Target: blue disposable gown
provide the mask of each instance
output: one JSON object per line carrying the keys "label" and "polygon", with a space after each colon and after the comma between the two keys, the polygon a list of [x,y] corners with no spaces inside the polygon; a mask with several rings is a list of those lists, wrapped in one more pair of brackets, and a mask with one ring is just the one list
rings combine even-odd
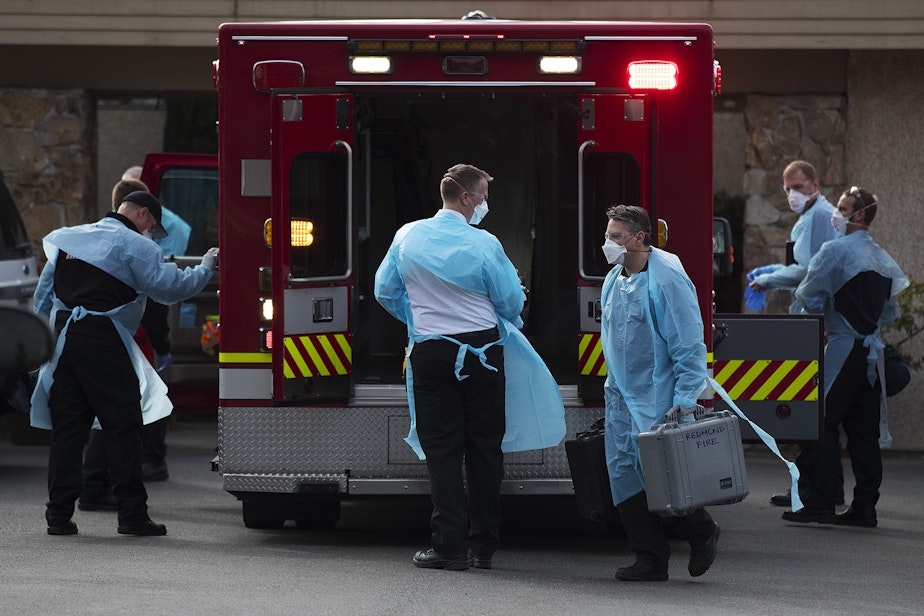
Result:
{"label": "blue disposable gown", "polygon": [[162,225],[167,232],[167,236],[163,238],[155,239],[155,243],[160,246],[164,254],[168,256],[181,256],[186,254],[189,239],[191,232],[191,227],[181,217],[165,207],[162,207]]}
{"label": "blue disposable gown", "polygon": [[31,425],[38,428],[52,429],[48,400],[58,359],[63,349],[70,323],[89,314],[106,316],[111,319],[129,354],[141,388],[143,421],[147,424],[169,415],[172,410],[166,386],[135,343],[133,337],[143,315],[147,296],[165,304],[175,303],[195,295],[205,287],[212,275],[211,269],[202,265],[181,270],[175,264],[162,262],[163,252],[153,241],[130,229],[117,218],[107,217],[98,222],[55,230],[43,239],[43,247],[48,261],[42,272],[34,297],[34,311],[54,323],[57,310],[69,310],[54,294],[54,271],[59,251],[63,251],[108,273],[139,293],[135,300],[107,312],[88,311],[81,306],[73,307],[71,315],[58,338],[52,359],[41,368],[32,400]]}
{"label": "blue disposable gown", "polygon": [[[870,385],[874,385],[877,375],[884,375],[884,346],[880,337],[881,329],[896,319],[899,314],[897,295],[911,284],[894,260],[874,242],[867,231],[857,231],[824,246],[811,262],[806,276],[795,292],[795,300],[801,309],[809,313],[824,313],[826,333],[824,391],[827,395],[856,341],[862,339],[864,346],[869,349],[867,375]],[[891,281],[891,294],[880,316],[876,331],[867,336],[860,335],[834,307],[834,294],[846,283],[862,271],[874,271]],[[892,438],[888,431],[886,393],[883,386],[880,404],[880,447],[891,447]]]}
{"label": "blue disposable gown", "polygon": [[[806,275],[809,263],[825,242],[836,239],[840,236],[831,223],[831,217],[837,210],[823,195],[819,195],[812,207],[801,214],[791,230],[790,241],[794,242],[793,252],[796,263],[788,265],[778,264],[769,266],[772,270],[756,276],[754,280],[759,285],[768,289],[794,290]],[[799,313],[794,300],[790,307],[790,313]]]}
{"label": "blue disposable gown", "polygon": [[645,490],[638,450],[638,435],[661,421],[668,410],[675,405],[685,408],[693,407],[706,386],[706,348],[702,338],[704,332],[695,289],[677,257],[653,247],[646,271],[628,277],[621,275],[623,267],[617,264],[608,274],[602,288],[601,340],[607,371],[605,386],[605,450],[614,504],[618,504]]}
{"label": "blue disposable gown", "polygon": [[[506,379],[506,432],[501,447],[506,453],[556,446],[565,435],[564,407],[557,384],[542,360],[519,330],[523,323],[519,315],[523,308],[524,297],[517,273],[504,252],[501,243],[491,234],[468,224],[452,213],[440,210],[434,217],[410,223],[399,229],[376,274],[374,292],[377,300],[388,312],[407,325],[409,338],[408,359],[415,343],[430,339],[443,338],[460,345],[456,366],[456,378],[465,378],[460,372],[466,352],[475,353],[487,367],[485,351],[489,346],[474,348],[446,336],[419,334],[415,329],[404,277],[415,268],[421,268],[462,289],[485,294],[494,305],[500,332],[499,344],[504,344],[504,364]],[[412,427],[406,440],[420,459],[426,459],[416,433],[412,361],[407,360],[406,381]]]}

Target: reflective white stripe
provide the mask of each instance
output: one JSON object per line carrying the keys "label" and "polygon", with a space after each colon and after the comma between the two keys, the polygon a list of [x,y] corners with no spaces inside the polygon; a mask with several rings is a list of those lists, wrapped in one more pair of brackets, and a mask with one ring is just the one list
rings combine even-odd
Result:
{"label": "reflective white stripe", "polygon": [[232,40],[237,41],[344,41],[348,40],[348,36],[284,36],[262,35],[238,35],[232,36]]}
{"label": "reflective white stripe", "polygon": [[585,36],[584,41],[696,41],[698,37],[694,36],[609,36],[604,35],[600,36]]}
{"label": "reflective white stripe", "polygon": [[220,368],[219,373],[219,399],[250,399],[269,400],[272,395],[272,370],[268,368],[264,369],[246,368]]}
{"label": "reflective white stripe", "polygon": [[337,81],[336,86],[401,86],[424,87],[515,87],[572,87],[576,86],[587,87],[596,87],[596,81],[525,81],[521,82],[483,81]]}

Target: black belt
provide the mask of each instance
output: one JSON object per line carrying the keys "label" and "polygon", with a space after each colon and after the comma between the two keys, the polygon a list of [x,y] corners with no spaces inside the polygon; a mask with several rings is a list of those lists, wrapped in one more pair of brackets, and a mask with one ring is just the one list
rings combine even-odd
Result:
{"label": "black belt", "polygon": [[486,343],[499,339],[499,331],[497,326],[483,330],[453,334],[447,334],[446,337],[452,338],[460,342],[468,344],[475,342],[481,342]]}

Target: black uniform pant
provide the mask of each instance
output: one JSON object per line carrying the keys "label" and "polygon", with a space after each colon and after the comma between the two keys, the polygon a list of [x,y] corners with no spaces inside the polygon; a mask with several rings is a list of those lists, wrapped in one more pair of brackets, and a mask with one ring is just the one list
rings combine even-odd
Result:
{"label": "black uniform pant", "polygon": [[[475,354],[465,353],[463,374],[468,376],[459,382],[455,375],[455,363],[460,346],[446,340],[431,340],[415,344],[411,353],[417,434],[427,458],[433,507],[431,522],[433,549],[445,554],[463,554],[470,548],[475,555],[491,555],[497,548],[501,514],[500,489],[504,471],[501,445],[505,431],[505,385],[503,347],[495,344],[486,351],[488,364],[497,370],[486,369]],[[451,336],[476,348],[498,339],[497,329]],[[468,493],[463,479],[463,460]]]}
{"label": "black uniform pant", "polygon": [[[663,530],[661,516],[648,510],[647,495],[644,491],[618,504],[617,509],[631,550],[636,552],[638,563],[666,568],[671,553],[669,541]],[[681,537],[692,543],[705,540],[714,533],[714,521],[705,509],[699,508],[687,515],[669,518]]]}
{"label": "black uniform pant", "polygon": [[[82,491],[80,497],[82,501],[98,501],[103,498],[111,495],[110,480],[106,453],[104,449],[102,431],[92,429],[84,455]],[[167,417],[143,426],[142,431],[143,453],[142,459],[144,463],[157,467],[165,465],[166,445],[165,441],[168,419]]]}
{"label": "black uniform pant", "polygon": [[142,435],[143,447],[143,462],[152,466],[157,467],[165,465],[165,460],[167,448],[166,443],[166,434],[169,418],[165,417],[143,427]]}
{"label": "black uniform pant", "polygon": [[852,506],[858,509],[867,509],[875,506],[879,498],[879,489],[882,479],[882,462],[879,444],[880,398],[881,392],[879,379],[871,386],[867,377],[867,349],[859,339],[854,345],[825,399],[824,435],[822,443],[807,445],[805,451],[808,456],[810,491],[805,504],[808,508],[833,511],[838,487],[838,470],[841,450],[839,424],[843,426],[847,440],[846,444],[856,482],[854,490]]}
{"label": "black uniform pant", "polygon": [[[800,477],[798,483],[800,498],[804,501],[808,496],[810,492],[810,484],[809,479],[810,473],[808,457],[811,458],[811,450],[807,456],[804,454],[805,446],[800,447],[795,459],[795,463],[800,473]],[[836,501],[843,501],[844,497],[844,485],[843,466],[839,460],[835,471],[836,475],[834,484]]]}
{"label": "black uniform pant", "polygon": [[147,495],[142,481],[141,464],[141,429],[142,423],[139,382],[132,367],[128,353],[113,326],[88,328],[82,333],[81,322],[74,322],[69,329],[66,342],[56,369],[49,399],[52,427],[52,441],[49,453],[49,500],[46,507],[46,519],[50,525],[62,525],[72,517],[76,500],[80,496],[84,446],[87,441],[94,417],[98,418],[103,428],[101,434],[109,470],[113,494],[118,501],[118,520],[121,525],[137,524],[147,519]]}
{"label": "black uniform pant", "polygon": [[98,501],[112,494],[111,490],[108,467],[102,432],[98,430],[91,430],[84,457],[82,476],[82,488],[80,497],[81,501]]}

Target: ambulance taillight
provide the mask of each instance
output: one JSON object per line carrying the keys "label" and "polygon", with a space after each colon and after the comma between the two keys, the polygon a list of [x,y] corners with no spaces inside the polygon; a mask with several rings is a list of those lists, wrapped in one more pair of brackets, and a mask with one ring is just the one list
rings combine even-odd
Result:
{"label": "ambulance taillight", "polygon": [[[311,246],[314,241],[314,225],[311,221],[300,218],[293,218],[290,222],[290,246],[294,248],[305,248]],[[268,219],[264,222],[263,235],[264,243],[268,248],[272,248],[272,219]]]}
{"label": "ambulance taillight", "polygon": [[649,60],[632,62],[627,67],[629,78],[629,87],[634,90],[674,90],[677,86],[678,67],[674,62],[666,61]]}

